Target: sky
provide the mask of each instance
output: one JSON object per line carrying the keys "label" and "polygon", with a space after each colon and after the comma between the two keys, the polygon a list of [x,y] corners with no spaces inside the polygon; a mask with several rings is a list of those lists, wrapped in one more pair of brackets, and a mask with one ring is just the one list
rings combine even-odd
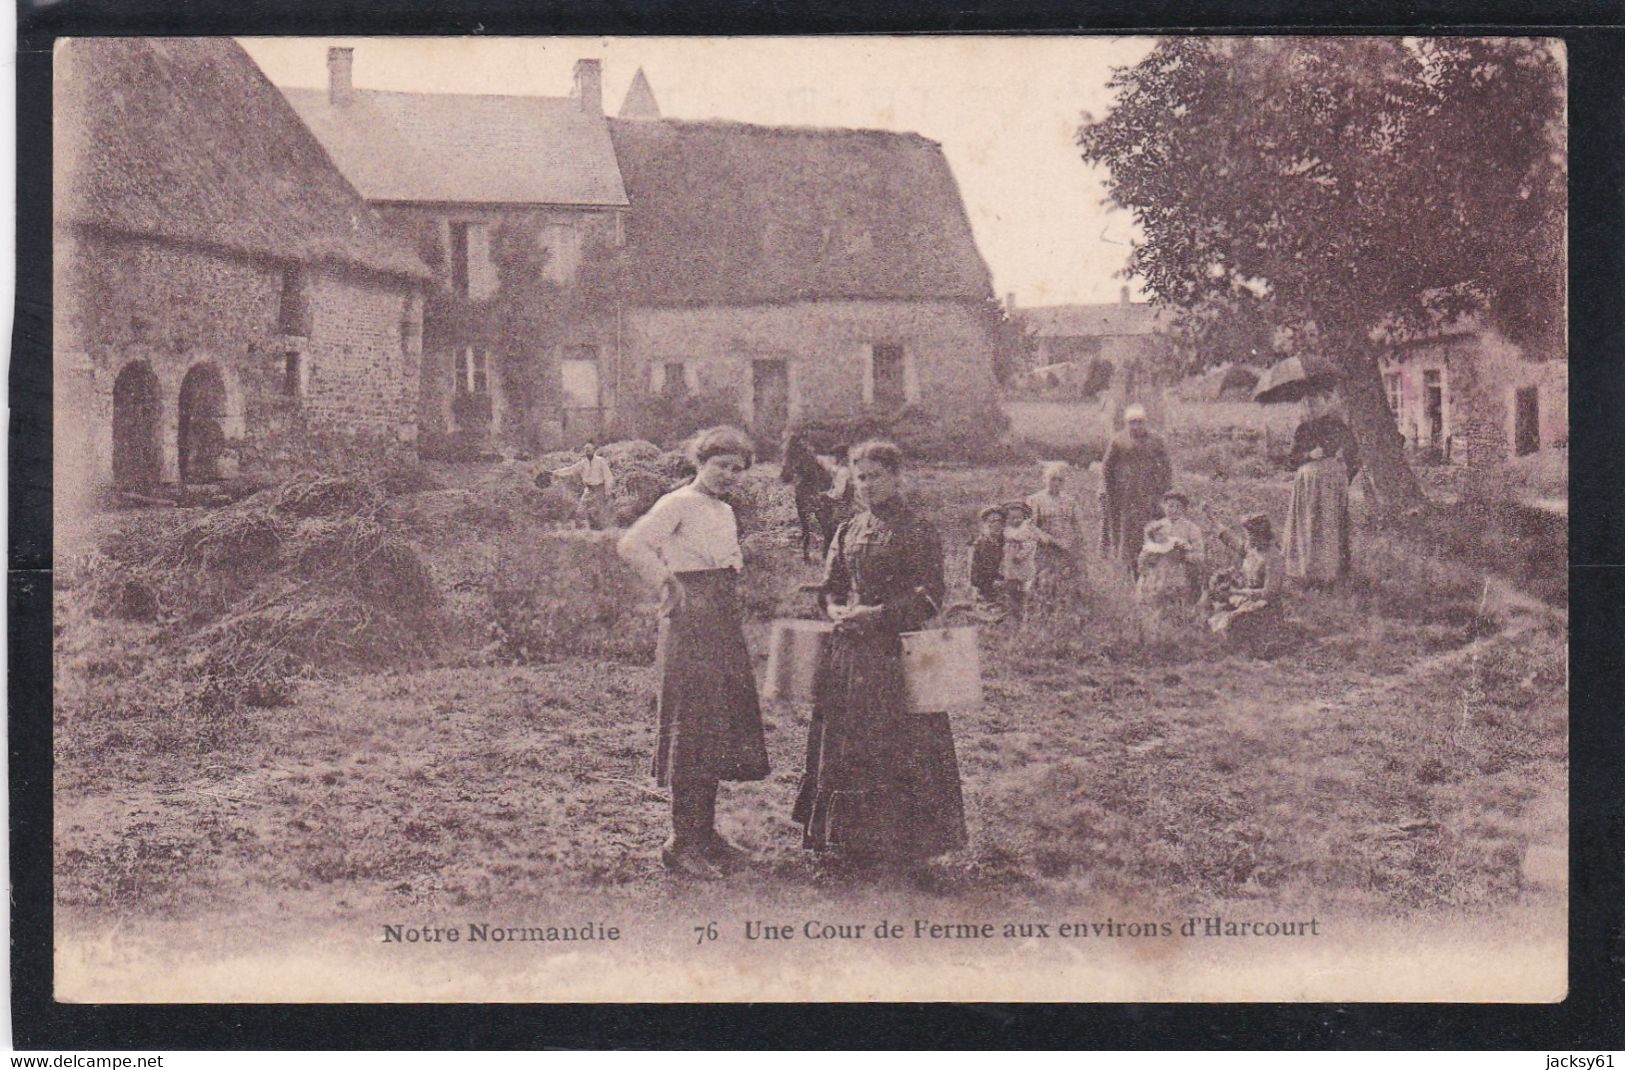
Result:
{"label": "sky", "polygon": [[276,85],[325,87],[327,46],[354,47],[354,81],[358,88],[567,96],[576,58],[601,59],[606,112],[616,112],[637,69],[642,66],[666,118],[725,119],[768,124],[852,127],[915,132],[941,143],[960,186],[980,249],[992,272],[995,292],[1024,306],[1117,300],[1125,280],[1119,277],[1135,230],[1127,213],[1103,206],[1102,175],[1082,162],[1073,141],[1083,113],[1102,115],[1112,102],[1106,85],[1112,67],[1135,63],[1152,48],[1150,38],[1070,37],[849,37],[815,38],[244,38],[238,39]]}

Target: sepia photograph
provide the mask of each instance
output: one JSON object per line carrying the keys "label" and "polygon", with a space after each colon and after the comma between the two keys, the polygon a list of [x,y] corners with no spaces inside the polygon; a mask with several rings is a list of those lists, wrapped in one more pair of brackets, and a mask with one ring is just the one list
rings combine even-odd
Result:
{"label": "sepia photograph", "polygon": [[1568,60],[1563,41],[1530,36],[913,36],[793,37],[76,37],[57,42],[53,62],[53,859],[55,999],[71,1003],[1043,1001],[1557,1003],[1569,990]]}

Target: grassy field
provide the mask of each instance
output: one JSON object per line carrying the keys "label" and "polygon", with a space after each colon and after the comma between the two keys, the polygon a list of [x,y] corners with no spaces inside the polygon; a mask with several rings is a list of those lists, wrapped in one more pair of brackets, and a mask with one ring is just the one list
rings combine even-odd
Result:
{"label": "grassy field", "polygon": [[[391,497],[375,524],[425,559],[441,597],[435,642],[392,669],[306,668],[291,692],[256,705],[202,702],[185,672],[211,633],[171,605],[145,623],[97,612],[91,582],[65,583],[57,598],[56,891],[65,934],[208,920],[291,926],[473,910],[517,912],[548,902],[615,902],[637,912],[701,898],[716,905],[864,903],[882,890],[822,868],[802,850],[788,812],[805,742],[806,709],[769,708],[770,779],[724,789],[721,827],[759,857],[756,866],[700,891],[672,881],[654,861],[667,809],[646,775],[652,736],[651,616],[646,600],[605,569],[601,538],[547,534],[504,507],[486,469],[442,469],[438,487]],[[1125,580],[1097,558],[1088,599],[1062,618],[983,631],[986,707],[955,721],[973,843],[907,894],[958,906],[1114,904],[1146,911],[1300,911],[1406,919],[1513,910],[1558,917],[1565,883],[1566,614],[1489,577],[1370,528],[1361,513],[1355,584],[1291,604],[1297,641],[1268,662],[1226,651],[1197,624],[1173,626],[1143,617]],[[763,652],[768,618],[804,609],[794,586],[816,575],[792,550],[789,505],[768,466],[752,474],[749,640]],[[941,525],[959,595],[975,506],[1030,490],[1036,467],[924,468],[911,474],[911,494]],[[1285,476],[1217,476],[1184,469],[1179,480],[1223,514],[1284,510]],[[84,545],[115,546],[138,529],[173,521],[142,512],[104,516],[84,531]],[[505,583],[535,598],[497,613],[491,591]],[[569,601],[584,619],[537,621],[547,606]],[[1078,488],[1089,529],[1097,524],[1091,475]]]}
{"label": "grassy field", "polygon": [[[520,467],[448,466],[392,476],[376,488],[333,482],[286,486],[228,509],[140,510],[99,516],[65,534],[57,591],[55,872],[61,977],[98,999],[144,998],[119,977],[205,978],[165,990],[172,999],[234,991],[266,997],[240,980],[297,946],[339,956],[306,968],[324,976],[371,977],[384,988],[311,988],[339,998],[389,998],[398,960],[386,956],[359,973],[342,964],[373,954],[380,922],[531,918],[585,910],[647,930],[653,954],[673,954],[695,917],[1033,917],[1319,916],[1338,937],[1309,975],[1344,969],[1368,925],[1387,925],[1401,950],[1413,931],[1560,933],[1566,896],[1567,620],[1560,562],[1532,571],[1519,564],[1552,540],[1489,539],[1505,552],[1482,554],[1484,517],[1446,511],[1405,535],[1375,528],[1356,486],[1356,580],[1340,591],[1297,595],[1289,606],[1294,641],[1266,661],[1224,649],[1199,623],[1171,624],[1143,614],[1124,576],[1092,557],[1088,598],[1058,617],[982,630],[986,706],[954,719],[972,844],[909,883],[830,869],[802,850],[788,811],[800,770],[808,710],[768,706],[769,779],[724,788],[719,825],[758,861],[716,883],[674,881],[655,861],[668,810],[651,782],[653,605],[616,563],[608,537],[558,528],[572,506],[567,490],[538,491]],[[1172,443],[1179,483],[1219,515],[1283,514],[1290,488],[1246,406],[1196,406]],[[743,493],[749,644],[762,657],[771,618],[807,612],[790,502],[771,465],[756,466]],[[942,528],[954,598],[963,599],[975,508],[1033,490],[1037,464],[915,468],[908,493]],[[1213,969],[1206,959],[1072,958],[1057,948],[1056,971],[1094,962],[1093,991],[1161,992],[1158,969]],[[578,973],[543,984],[523,957],[502,961],[515,995],[643,991],[602,972],[616,960],[566,959]],[[1029,442],[1063,443],[1064,411],[1014,414]],[[891,996],[911,996],[934,977],[950,995],[970,960],[940,961]],[[432,998],[462,998],[440,975],[449,960],[423,958],[414,978]],[[718,986],[718,998],[744,998],[792,960]],[[1095,472],[1074,479],[1087,531],[1098,530]],[[829,959],[832,978],[876,965]],[[1008,993],[1009,973],[991,975],[989,993]],[[1232,993],[1221,972],[1201,992]]]}

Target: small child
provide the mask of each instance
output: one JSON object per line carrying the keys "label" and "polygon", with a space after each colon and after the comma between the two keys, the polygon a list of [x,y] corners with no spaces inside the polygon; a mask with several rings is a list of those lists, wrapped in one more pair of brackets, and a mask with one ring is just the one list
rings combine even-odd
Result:
{"label": "small child", "polygon": [[1005,516],[1003,570],[1004,587],[1011,614],[1018,620],[1022,617],[1028,595],[1036,576],[1036,551],[1040,536],[1034,522],[1031,508],[1023,502],[1012,502],[1003,507]]}
{"label": "small child", "polygon": [[1005,512],[1001,506],[993,505],[982,509],[979,513],[980,530],[972,545],[970,565],[970,583],[975,596],[975,608],[978,615],[992,620],[1001,617],[1003,612],[1001,603],[1005,541]]}

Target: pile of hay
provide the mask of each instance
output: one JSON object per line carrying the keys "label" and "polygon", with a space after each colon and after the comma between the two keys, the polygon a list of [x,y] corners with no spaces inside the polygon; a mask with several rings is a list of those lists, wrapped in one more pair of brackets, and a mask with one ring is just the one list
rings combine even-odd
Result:
{"label": "pile of hay", "polygon": [[319,476],[296,478],[221,509],[165,514],[160,522],[105,539],[97,552],[75,562],[67,586],[93,614],[146,621],[157,624],[166,661],[205,693],[251,706],[286,702],[296,679],[307,674],[399,667],[434,653],[444,622],[439,591],[418,553],[379,519],[386,495],[370,481]]}

